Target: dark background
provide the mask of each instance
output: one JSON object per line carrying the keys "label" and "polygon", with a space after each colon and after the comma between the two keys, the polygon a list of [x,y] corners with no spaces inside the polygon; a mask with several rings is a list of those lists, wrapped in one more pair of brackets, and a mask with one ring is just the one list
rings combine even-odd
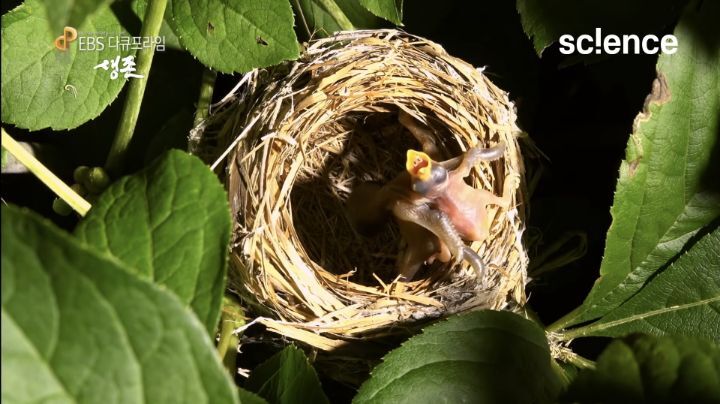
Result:
{"label": "dark background", "polygon": [[[530,215],[527,233],[531,256],[541,253],[557,240],[570,233],[587,236],[587,252],[583,257],[534,279],[528,289],[531,307],[545,324],[549,324],[581,303],[597,277],[604,246],[604,238],[611,220],[609,212],[619,167],[634,117],[641,109],[655,75],[656,56],[615,55],[590,62],[559,54],[557,44],[545,50],[542,58],[537,57],[523,29],[513,1],[475,2],[446,0],[441,2],[405,1],[404,30],[439,43],[451,54],[478,66],[486,66],[485,73],[516,102],[521,126],[548,158],[542,165],[542,175],[530,202]],[[169,139],[171,143],[182,146],[184,134],[191,125],[202,69],[199,63],[186,53],[167,50],[156,55],[136,133],[131,145],[130,170],[136,169],[161,151],[159,139]],[[70,132],[39,132],[31,134],[8,125],[7,130],[19,140],[33,142],[39,158],[65,180],[72,183],[72,170],[79,165],[103,165],[119,117],[123,99],[122,95],[100,117]],[[73,228],[76,218],[56,216],[51,209],[53,195],[30,174],[3,174],[2,179],[2,197],[5,202],[31,207],[66,228]],[[573,347],[579,353],[593,359],[605,343],[598,339],[583,339],[582,345]],[[219,99],[239,80],[240,75],[219,77],[214,98]],[[2,3],[3,14],[20,2]],[[559,250],[558,255],[570,252],[572,245]],[[126,19],[137,25],[131,14]]]}

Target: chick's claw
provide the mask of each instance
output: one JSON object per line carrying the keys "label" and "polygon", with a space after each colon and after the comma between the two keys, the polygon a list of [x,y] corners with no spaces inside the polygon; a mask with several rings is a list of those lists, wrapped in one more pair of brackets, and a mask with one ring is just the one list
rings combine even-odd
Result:
{"label": "chick's claw", "polygon": [[478,254],[468,246],[464,246],[464,251],[467,255],[467,259],[470,263],[476,273],[477,279],[481,280],[484,278],[485,266],[482,260]]}

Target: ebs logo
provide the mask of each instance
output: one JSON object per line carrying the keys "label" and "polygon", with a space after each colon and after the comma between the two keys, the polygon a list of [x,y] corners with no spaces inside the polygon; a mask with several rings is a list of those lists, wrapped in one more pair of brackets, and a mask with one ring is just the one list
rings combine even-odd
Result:
{"label": "ebs logo", "polygon": [[76,40],[78,35],[77,30],[72,27],[65,27],[62,35],[55,39],[54,44],[57,49],[61,51],[65,51],[69,49],[70,43]]}

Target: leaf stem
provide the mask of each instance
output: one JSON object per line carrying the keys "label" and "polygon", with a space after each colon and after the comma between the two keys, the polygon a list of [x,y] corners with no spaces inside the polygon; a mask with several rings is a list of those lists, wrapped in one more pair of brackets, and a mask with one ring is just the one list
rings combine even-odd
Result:
{"label": "leaf stem", "polygon": [[675,311],[684,310],[699,306],[708,305],[711,303],[720,301],[720,296],[714,296],[710,298],[682,304],[670,306],[631,315],[611,321],[608,321],[603,318],[599,321],[563,332],[558,333],[560,340],[564,341],[586,336],[592,336],[592,333],[620,326],[629,323],[646,319],[646,318],[660,315]]}
{"label": "leaf stem", "polygon": [[83,216],[88,212],[91,207],[90,203],[80,196],[69,186],[60,179],[17,142],[2,127],[2,146],[20,162],[25,166],[42,182],[79,214]]}
{"label": "leaf stem", "polygon": [[318,0],[318,2],[332,17],[338,24],[342,30],[354,30],[355,27],[342,10],[336,3],[334,0]]}
{"label": "leaf stem", "polygon": [[209,116],[211,103],[217,74],[214,70],[206,67],[203,72],[201,81],[200,92],[196,109],[194,123],[193,127],[197,127],[201,123]]}
{"label": "leaf stem", "polygon": [[596,363],[593,361],[574,353],[563,357],[562,360],[569,363],[581,369],[595,369]]}
{"label": "leaf stem", "polygon": [[[136,74],[143,76],[143,79],[135,79],[130,81],[128,91],[119,125],[105,165],[107,171],[117,176],[122,170],[126,151],[134,133],[151,67],[155,50],[155,45],[140,49],[137,54],[137,69]],[[168,0],[149,0],[144,18],[140,36],[153,38],[158,36],[163,19]]]}
{"label": "leaf stem", "polygon": [[218,353],[226,368],[234,378],[237,372],[236,357],[237,359],[237,348],[240,342],[239,337],[234,331],[245,324],[244,309],[233,296],[226,294],[223,298],[223,304],[220,322],[219,339],[217,347]]}
{"label": "leaf stem", "polygon": [[221,359],[226,369],[234,376],[237,370],[236,368],[237,348],[239,341],[239,336],[232,332],[237,328],[234,321],[227,319],[224,314],[221,318],[220,336],[217,349]]}

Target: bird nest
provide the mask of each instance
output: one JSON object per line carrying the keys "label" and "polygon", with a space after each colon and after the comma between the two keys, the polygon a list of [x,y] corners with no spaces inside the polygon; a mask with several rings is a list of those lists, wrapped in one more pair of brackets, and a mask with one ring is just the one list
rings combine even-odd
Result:
{"label": "bird nest", "polygon": [[404,170],[406,150],[421,148],[416,138],[397,119],[402,110],[426,128],[430,140],[443,156],[453,157],[478,144],[489,147],[503,142],[506,146],[503,158],[477,165],[466,180],[473,186],[502,194],[503,180],[508,174],[524,174],[515,111],[506,93],[494,85],[478,68],[447,54],[441,46],[425,39],[395,30],[345,31],[310,43],[297,61],[248,73],[191,141],[191,149],[209,160],[216,160],[223,149],[227,152],[225,176],[234,224],[229,287],[241,294],[267,329],[323,350],[334,350],[350,341],[388,334],[421,321],[475,308],[519,310],[525,302],[527,257],[521,241],[524,215],[522,185],[513,195],[510,210],[489,206],[490,236],[484,241],[470,244],[488,267],[480,281],[468,264],[429,264],[410,282],[399,289],[395,261],[404,244],[392,219],[377,237],[359,236],[348,220],[345,202],[355,186],[368,181],[387,183]]}

